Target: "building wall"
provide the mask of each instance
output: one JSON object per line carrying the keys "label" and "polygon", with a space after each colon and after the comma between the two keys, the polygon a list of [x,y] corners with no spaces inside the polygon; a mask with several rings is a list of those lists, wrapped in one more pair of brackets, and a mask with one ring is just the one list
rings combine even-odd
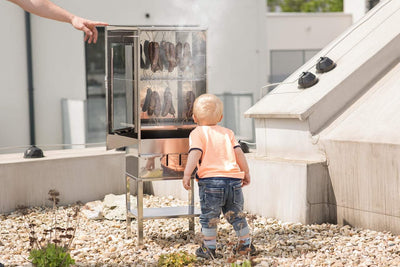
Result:
{"label": "building wall", "polygon": [[32,18],[32,42],[33,58],[35,101],[36,139],[37,144],[62,144],[62,115],[61,100],[62,98],[81,100],[86,98],[85,61],[84,47],[82,34],[74,29],[68,24],[55,22],[43,19],[34,15]]}
{"label": "building wall", "polygon": [[324,47],[352,24],[352,19],[350,14],[337,12],[333,13],[267,13],[267,21],[266,26],[267,30],[268,44],[269,49],[320,49]]}
{"label": "building wall", "polygon": [[[267,75],[271,75],[271,51],[289,52],[298,51],[318,51],[324,47],[338,36],[350,26],[352,25],[352,14],[337,12],[335,13],[267,13],[266,26],[268,49],[268,60]],[[307,56],[302,63],[291,67],[290,62],[282,62],[281,64],[287,67],[287,74],[291,73],[306,62],[311,56]],[[281,69],[285,67],[275,66]],[[271,76],[268,80],[271,81]]]}
{"label": "building wall", "polygon": [[367,0],[344,0],[343,3],[343,8],[345,13],[347,13],[352,14],[353,22],[356,22],[364,16],[367,11]]}
{"label": "building wall", "polygon": [[[266,57],[265,4],[264,0],[250,1],[228,0],[218,1],[208,0],[204,1],[184,0],[164,1],[158,0],[144,1],[134,0],[98,1],[90,0],[82,2],[77,0],[65,1],[54,0],[55,3],[77,15],[91,19],[105,21],[112,25],[162,25],[195,24],[208,26],[208,85],[210,92],[216,93],[233,92],[247,92],[258,93],[261,86],[266,83]],[[32,15],[32,36],[35,98],[36,144],[62,144],[62,124],[61,99],[65,98],[82,100],[86,98],[86,84],[83,33],[74,29],[68,24],[51,21]],[[5,64],[24,71],[24,78],[16,70],[0,73],[10,79],[5,87],[9,87],[17,79],[26,84],[25,56],[21,56],[20,62],[15,65],[15,55],[25,53],[24,40],[13,40],[9,43],[0,42],[0,51],[7,49],[8,58]],[[23,112],[14,106],[6,109],[4,113],[22,117],[13,124],[23,125],[25,135],[20,137],[11,132],[0,139],[0,146],[12,144],[23,145],[28,143],[29,128],[26,95],[15,95],[16,102],[23,103],[26,108]],[[6,12],[1,18],[6,25],[11,20],[17,20],[22,23],[22,11],[9,2],[0,3],[15,13]],[[15,31],[7,33],[3,26],[1,33],[6,38],[16,38]],[[3,121],[2,125],[13,125],[8,116],[0,115]],[[24,39],[24,28],[22,24],[19,37]],[[150,13],[150,18],[146,18],[145,13]]]}
{"label": "building wall", "polygon": [[29,120],[28,97],[27,72],[26,62],[25,29],[24,12],[18,7],[9,3],[8,1],[0,1],[0,23],[2,26],[0,30],[1,41],[0,42],[0,92],[0,124],[2,129],[0,131],[0,146],[14,146],[24,144],[29,144]]}

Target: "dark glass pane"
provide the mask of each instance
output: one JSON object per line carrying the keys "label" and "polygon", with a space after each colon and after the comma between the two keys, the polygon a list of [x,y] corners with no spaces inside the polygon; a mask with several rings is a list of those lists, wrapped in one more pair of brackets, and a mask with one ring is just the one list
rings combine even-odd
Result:
{"label": "dark glass pane", "polygon": [[96,44],[91,44],[85,43],[86,61],[86,71],[87,89],[86,93],[87,97],[87,103],[86,107],[87,115],[86,119],[87,129],[86,143],[92,143],[105,142],[106,138],[106,114],[105,85],[104,81],[105,73],[105,51],[104,28],[99,26],[98,31],[98,39]]}
{"label": "dark glass pane", "polygon": [[111,46],[112,56],[112,66],[113,70],[112,81],[113,107],[113,130],[123,129],[133,126],[133,72],[133,45],[119,44],[114,44]]}
{"label": "dark glass pane", "polygon": [[368,8],[369,10],[373,8],[375,6],[381,1],[379,0],[368,0]]}

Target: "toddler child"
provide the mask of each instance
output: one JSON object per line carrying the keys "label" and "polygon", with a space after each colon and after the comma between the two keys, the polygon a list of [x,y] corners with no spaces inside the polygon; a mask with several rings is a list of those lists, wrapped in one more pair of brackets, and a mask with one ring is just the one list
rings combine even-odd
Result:
{"label": "toddler child", "polygon": [[249,185],[250,181],[249,170],[245,156],[238,143],[235,139],[234,134],[230,129],[217,125],[222,119],[223,115],[223,103],[219,98],[211,94],[203,94],[195,100],[193,108],[193,119],[197,123],[197,127],[192,131],[189,137],[189,153],[186,166],[184,172],[183,185],[186,190],[190,190],[190,181],[194,168],[198,168],[196,176],[198,184],[201,209],[200,221],[203,238],[203,243],[196,251],[197,256],[209,259],[215,257],[217,229],[216,223],[218,220],[222,211],[226,219],[233,227],[239,239],[238,245],[234,248],[234,252],[245,252],[254,255],[256,251],[250,239],[249,228],[246,220],[243,215],[243,210],[244,200],[241,186]]}

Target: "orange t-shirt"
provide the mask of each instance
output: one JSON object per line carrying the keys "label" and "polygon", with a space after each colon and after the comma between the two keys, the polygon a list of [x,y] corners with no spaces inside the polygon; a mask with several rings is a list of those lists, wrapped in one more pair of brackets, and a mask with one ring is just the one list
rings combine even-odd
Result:
{"label": "orange t-shirt", "polygon": [[199,163],[198,164],[198,171],[197,173],[199,178],[220,177],[237,178],[244,179],[244,172],[242,171],[237,163],[234,149],[240,146],[236,140],[233,131],[215,124],[214,126],[197,126],[191,133],[189,137],[189,145],[190,147],[189,152],[196,149],[201,151],[202,155]]}

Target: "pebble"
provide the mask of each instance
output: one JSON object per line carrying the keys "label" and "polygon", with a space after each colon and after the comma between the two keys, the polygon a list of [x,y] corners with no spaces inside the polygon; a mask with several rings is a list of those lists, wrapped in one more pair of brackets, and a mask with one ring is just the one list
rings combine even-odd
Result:
{"label": "pebble", "polygon": [[[400,237],[388,232],[379,232],[365,229],[329,224],[304,225],[297,223],[284,223],[272,218],[267,218],[248,214],[248,219],[252,232],[253,243],[259,252],[251,261],[256,266],[400,266]],[[84,216],[80,216],[75,238],[70,249],[71,255],[76,260],[76,266],[152,266],[157,265],[159,255],[182,251],[194,254],[200,243],[200,225],[197,217],[195,221],[196,235],[188,231],[188,221],[184,219],[168,219],[144,220],[144,245],[140,247],[136,246],[137,238],[137,228],[134,219],[131,226],[132,236],[127,239],[126,232],[126,221],[116,220],[90,220]],[[54,220],[54,215],[50,208],[37,207],[29,209],[29,214],[23,216],[17,212],[8,215],[0,214],[0,262],[7,266],[29,266],[28,256],[29,242],[28,222],[37,222],[37,232],[42,233],[44,229],[48,229]],[[223,218],[219,225],[218,240],[221,245],[217,252],[223,257],[213,260],[198,260],[194,266],[229,266],[228,260],[235,260],[239,264],[247,260],[247,256],[234,257],[232,247],[236,240],[235,234],[229,223]],[[146,207],[180,206],[186,203],[171,196],[167,197],[145,196],[144,203]],[[57,215],[60,225],[66,224],[66,220],[61,220],[73,211],[71,207],[58,208]]]}

